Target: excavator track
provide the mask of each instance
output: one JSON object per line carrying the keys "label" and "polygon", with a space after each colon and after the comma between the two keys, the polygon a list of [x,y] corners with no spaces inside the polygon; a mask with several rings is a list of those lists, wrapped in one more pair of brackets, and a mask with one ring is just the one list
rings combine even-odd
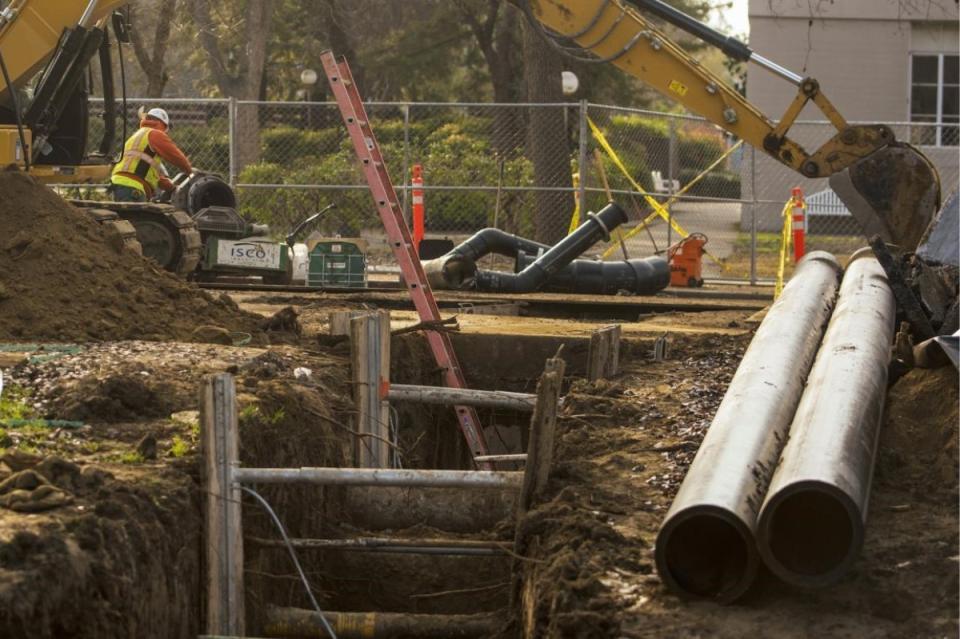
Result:
{"label": "excavator track", "polygon": [[194,222],[186,212],[167,204],[116,202],[98,202],[71,200],[72,205],[101,212],[107,211],[115,213],[121,220],[129,223],[135,230],[137,240],[141,246],[143,255],[154,260],[164,269],[180,275],[187,276],[195,270],[201,258],[202,245],[200,233]]}

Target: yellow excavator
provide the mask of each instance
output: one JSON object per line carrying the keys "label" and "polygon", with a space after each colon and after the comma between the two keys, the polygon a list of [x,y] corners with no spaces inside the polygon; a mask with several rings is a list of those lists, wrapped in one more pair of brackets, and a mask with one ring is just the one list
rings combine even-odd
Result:
{"label": "yellow excavator", "polygon": [[[830,185],[861,225],[865,236],[877,236],[906,250],[914,250],[940,205],[940,179],[931,162],[915,148],[897,140],[888,125],[850,125],[830,102],[815,79],[799,75],[754,52],[745,44],[721,33],[659,0],[516,0],[530,22],[559,52],[587,63],[613,64],[694,113],[702,116],[808,178],[829,178]],[[702,66],[637,9],[689,33],[736,60],[757,64],[798,88],[797,95],[775,124],[733,89]],[[812,101],[836,130],[836,134],[819,148],[810,152],[789,137],[789,131],[804,107]]]}
{"label": "yellow excavator", "polygon": [[[126,22],[114,11],[130,0],[0,0],[0,167],[15,164],[43,183],[106,183],[115,159],[111,156],[117,132],[117,99],[113,77],[109,31],[111,24],[117,41],[126,41]],[[192,273],[201,258],[201,234],[188,212],[170,204],[145,203],[79,202],[99,221],[114,226],[127,240],[166,269],[183,274]],[[104,131],[96,152],[88,153],[89,103],[92,64],[98,63],[104,101]]]}
{"label": "yellow excavator", "polygon": [[[890,127],[850,125],[831,104],[814,79],[800,76],[658,0],[514,0],[549,41],[568,56],[575,50],[584,62],[611,63],[807,177],[829,177],[832,186],[861,224],[865,233],[913,250],[939,206],[940,191],[938,175],[929,160],[909,145],[896,141]],[[105,183],[110,170],[118,120],[108,32],[111,24],[117,41],[127,40],[125,22],[115,11],[130,0],[0,0],[0,166],[14,164],[46,183]],[[640,13],[639,8],[694,35],[735,59],[756,63],[798,87],[797,96],[776,124],[721,80],[709,72]],[[186,211],[164,204],[120,204],[103,202],[88,206],[105,222],[120,217],[132,224],[145,252],[170,271],[192,273],[199,260],[202,246],[197,224]],[[804,106],[812,101],[837,130],[836,136],[810,153],[787,135]],[[89,68],[98,59],[104,100],[104,132],[96,152],[88,154]]]}

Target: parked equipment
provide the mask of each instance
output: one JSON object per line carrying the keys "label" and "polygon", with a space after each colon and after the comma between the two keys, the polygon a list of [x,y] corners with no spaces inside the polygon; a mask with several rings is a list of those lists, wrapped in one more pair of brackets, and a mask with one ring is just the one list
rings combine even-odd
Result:
{"label": "parked equipment", "polygon": [[670,285],[676,287],[702,287],[704,282],[702,275],[702,257],[705,252],[704,247],[709,239],[702,233],[693,233],[668,249],[668,255],[670,263]]}
{"label": "parked equipment", "polygon": [[313,287],[333,288],[338,287],[363,288],[367,287],[366,266],[366,256],[360,239],[322,239],[309,243],[307,285]]}

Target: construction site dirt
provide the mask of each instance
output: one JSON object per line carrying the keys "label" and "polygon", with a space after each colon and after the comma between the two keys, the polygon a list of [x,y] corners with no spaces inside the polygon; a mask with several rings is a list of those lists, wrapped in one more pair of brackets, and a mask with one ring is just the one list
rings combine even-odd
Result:
{"label": "construction site dirt", "polygon": [[[835,586],[815,591],[796,590],[765,574],[739,604],[724,607],[679,599],[664,588],[654,570],[653,543],[660,524],[762,315],[764,300],[659,300],[660,307],[643,309],[628,320],[574,310],[563,316],[488,315],[447,307],[443,315],[457,315],[454,344],[472,388],[533,392],[546,358],[560,352],[568,361],[554,467],[544,499],[517,522],[510,500],[497,493],[455,493],[422,501],[381,500],[361,491],[303,486],[259,487],[293,537],[469,538],[503,545],[505,553],[490,557],[431,558],[310,548],[298,552],[318,598],[328,610],[493,615],[497,637],[585,637],[938,637],[958,634],[957,375],[952,367],[910,370],[890,388],[868,516],[865,548],[851,573]],[[242,292],[225,300],[169,278],[179,297],[150,306],[154,318],[106,319],[90,297],[107,294],[73,281],[74,320],[55,325],[35,309],[15,322],[5,313],[0,449],[0,637],[195,637],[204,631],[203,505],[197,393],[206,374],[229,371],[237,379],[242,463],[262,467],[349,466],[357,440],[353,427],[348,339],[327,334],[329,312],[377,307],[381,296]],[[248,633],[258,637],[270,606],[311,606],[272,521],[255,502],[244,497],[245,569]],[[400,456],[409,468],[467,468],[469,455],[450,408],[396,404]],[[391,378],[396,383],[438,384],[440,378],[421,331],[394,336]],[[620,322],[623,334],[618,375],[594,382],[584,380],[587,345],[593,328]],[[491,409],[478,411],[490,439],[511,453],[523,444],[527,417]],[[2,278],[11,308],[30,308],[16,283],[30,281],[22,265],[50,263],[1,253],[16,276]],[[522,611],[511,606],[511,587],[522,574],[534,604]],[[232,344],[198,343],[195,327],[220,327]],[[413,311],[393,308],[392,328],[409,329],[419,321]],[[518,528],[531,543],[523,557],[509,553]],[[117,290],[111,271],[93,266],[91,272]],[[165,283],[168,278],[137,261],[146,276]],[[665,357],[653,357],[657,339],[667,342]],[[108,258],[129,271],[125,253]],[[288,306],[284,322],[264,323]],[[75,271],[75,256],[56,267]],[[80,235],[98,235],[75,220]],[[153,328],[137,336],[136,321]],[[183,298],[198,311],[183,312]]]}

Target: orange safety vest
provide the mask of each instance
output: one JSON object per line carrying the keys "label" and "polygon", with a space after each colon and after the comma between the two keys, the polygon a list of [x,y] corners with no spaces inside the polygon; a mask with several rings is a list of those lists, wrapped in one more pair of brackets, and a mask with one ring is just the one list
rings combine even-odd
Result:
{"label": "orange safety vest", "polygon": [[[149,146],[149,135],[154,129],[147,127],[142,127],[126,141],[121,159],[113,168],[111,176],[111,182],[116,185],[126,186],[143,191],[145,182],[150,188],[149,196],[156,191],[160,180],[159,165],[159,160],[156,156],[156,151]],[[137,176],[142,182],[137,180],[129,176]]]}

